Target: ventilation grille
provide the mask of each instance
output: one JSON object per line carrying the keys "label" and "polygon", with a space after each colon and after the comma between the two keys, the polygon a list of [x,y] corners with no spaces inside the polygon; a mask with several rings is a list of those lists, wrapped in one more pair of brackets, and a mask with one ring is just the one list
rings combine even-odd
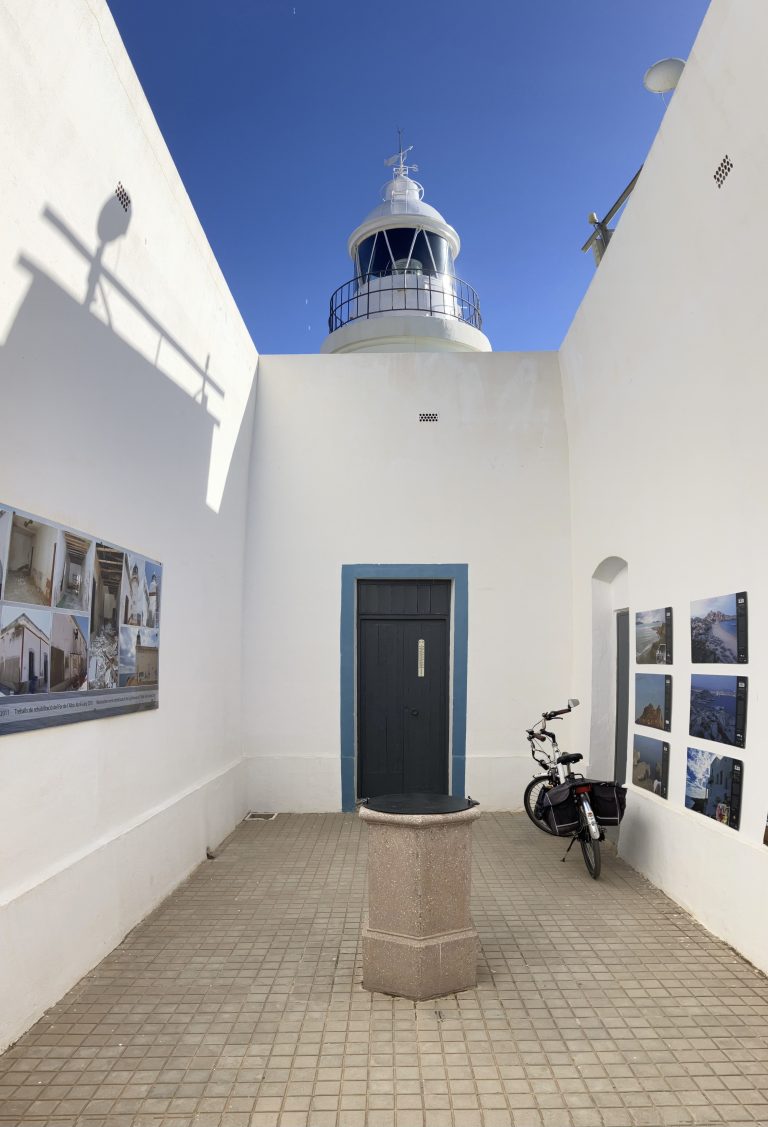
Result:
{"label": "ventilation grille", "polygon": [[426,423],[435,423],[439,421],[439,412],[419,412],[419,422]]}
{"label": "ventilation grille", "polygon": [[123,208],[123,210],[127,212],[131,204],[130,197],[120,181],[118,183],[114,193]]}
{"label": "ventilation grille", "polygon": [[718,166],[714,175],[714,180],[716,181],[718,189],[722,188],[723,185],[730,172],[733,168],[733,164],[727,154],[726,154]]}
{"label": "ventilation grille", "polygon": [[274,820],[278,814],[274,813],[267,813],[250,812],[247,815],[245,820],[260,820],[267,821]]}

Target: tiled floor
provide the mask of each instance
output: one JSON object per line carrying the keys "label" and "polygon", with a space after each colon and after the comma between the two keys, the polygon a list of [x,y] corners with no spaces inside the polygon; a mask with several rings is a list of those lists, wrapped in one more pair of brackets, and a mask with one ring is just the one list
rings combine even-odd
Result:
{"label": "tiled floor", "polygon": [[609,854],[599,882],[591,881],[576,850],[561,864],[562,844],[536,830],[523,815],[485,814],[476,825],[473,911],[483,945],[478,989],[419,1004],[364,992],[360,985],[359,932],[365,892],[365,830],[354,815],[279,816],[274,821],[243,823],[217,859],[206,863],[0,1060],[0,1124],[106,1127],[549,1127],[768,1123],[768,982],[635,873]]}

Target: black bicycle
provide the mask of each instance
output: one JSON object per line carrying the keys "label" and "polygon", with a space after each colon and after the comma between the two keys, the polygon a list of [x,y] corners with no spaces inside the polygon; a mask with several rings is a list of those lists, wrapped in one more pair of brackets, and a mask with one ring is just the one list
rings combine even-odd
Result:
{"label": "black bicycle", "polygon": [[603,825],[618,825],[624,812],[625,790],[614,783],[604,783],[586,779],[572,771],[573,765],[584,758],[580,753],[565,754],[560,751],[555,733],[547,729],[547,724],[571,712],[580,702],[572,697],[565,708],[542,713],[542,718],[526,732],[532,756],[545,773],[534,777],[525,789],[523,801],[526,812],[533,823],[542,831],[555,836],[571,836],[571,841],[562,860],[566,858],[575,841],[579,842],[588,872],[593,879],[598,879],[601,869],[600,843],[605,837]]}

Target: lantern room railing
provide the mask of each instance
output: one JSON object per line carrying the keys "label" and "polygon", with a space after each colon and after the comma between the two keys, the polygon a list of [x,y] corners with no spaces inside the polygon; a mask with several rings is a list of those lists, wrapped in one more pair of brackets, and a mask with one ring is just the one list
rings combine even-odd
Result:
{"label": "lantern room railing", "polygon": [[424,273],[407,271],[361,275],[345,283],[334,292],[330,300],[329,333],[339,329],[352,321],[393,313],[455,318],[480,330],[482,323],[478,296],[472,287],[455,275],[443,274],[432,275]]}

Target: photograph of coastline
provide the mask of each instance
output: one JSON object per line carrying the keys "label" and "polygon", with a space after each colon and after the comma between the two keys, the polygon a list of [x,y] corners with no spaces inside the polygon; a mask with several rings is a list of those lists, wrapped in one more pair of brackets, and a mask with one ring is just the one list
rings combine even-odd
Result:
{"label": "photograph of coastline", "polygon": [[635,674],[635,723],[641,725],[669,731],[671,719],[671,676],[656,674]]}
{"label": "photograph of coastline", "polygon": [[687,762],[685,804],[687,808],[734,828],[739,829],[743,771],[743,762],[702,749],[689,747],[687,751]]}
{"label": "photograph of coastline", "polygon": [[669,759],[669,744],[657,739],[635,734],[633,744],[633,758],[632,783],[663,798],[667,797]]}
{"label": "photograph of coastline", "polygon": [[689,729],[690,735],[697,738],[711,740],[744,748],[747,698],[747,677],[692,674],[691,681],[690,722]]}
{"label": "photograph of coastline", "polygon": [[733,594],[691,602],[691,658],[693,663],[746,663],[748,659],[747,610],[747,592],[738,592]]}
{"label": "photograph of coastline", "polygon": [[672,663],[672,608],[668,607],[655,610],[636,613],[636,664],[664,665]]}

